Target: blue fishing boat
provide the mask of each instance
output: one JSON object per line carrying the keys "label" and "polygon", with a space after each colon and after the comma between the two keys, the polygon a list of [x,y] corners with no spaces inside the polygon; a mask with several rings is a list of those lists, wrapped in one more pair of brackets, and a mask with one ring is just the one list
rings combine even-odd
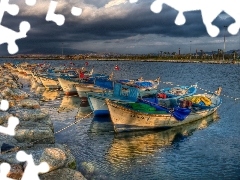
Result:
{"label": "blue fishing boat", "polygon": [[139,89],[135,87],[128,86],[120,83],[115,83],[114,86],[113,91],[108,91],[101,93],[87,93],[89,104],[95,116],[102,115],[109,115],[109,111],[105,101],[106,98],[116,101],[125,102],[136,102],[139,96]]}
{"label": "blue fishing boat", "polygon": [[133,103],[120,103],[106,98],[106,103],[110,112],[111,120],[114,126],[114,131],[117,132],[129,131],[142,130],[147,130],[161,128],[169,128],[189,123],[208,116],[214,113],[222,103],[222,100],[218,94],[206,94],[206,96],[211,99],[211,103],[208,108],[200,107],[202,106],[194,107],[195,106],[187,107],[176,106],[173,108],[167,108],[155,103],[141,99],[139,102]]}
{"label": "blue fishing boat", "polygon": [[109,115],[109,112],[107,107],[105,103],[105,98],[112,99],[117,101],[126,102],[136,102],[138,98],[151,95],[156,94],[158,85],[159,85],[160,79],[160,78],[155,79],[157,80],[143,80],[141,77],[140,79],[132,80],[126,79],[128,80],[115,80],[113,86],[113,90],[111,91],[109,87],[106,94],[106,92],[102,93],[90,93],[88,96],[89,103],[94,113],[94,115]]}

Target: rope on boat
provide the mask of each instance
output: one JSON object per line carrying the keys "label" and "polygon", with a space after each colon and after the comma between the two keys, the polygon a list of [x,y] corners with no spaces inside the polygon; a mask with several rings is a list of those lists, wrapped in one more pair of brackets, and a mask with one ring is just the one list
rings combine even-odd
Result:
{"label": "rope on boat", "polygon": [[[221,93],[221,96],[223,96],[231,99],[237,101],[235,100],[240,100],[240,97],[238,98],[227,95]],[[210,91],[197,86],[197,88],[206,92],[212,93],[216,93],[211,91]],[[172,82],[162,82],[163,84],[172,85],[173,87],[174,83]],[[181,85],[177,85],[175,86],[179,86]]]}
{"label": "rope on boat", "polygon": [[[75,116],[75,121],[69,125],[61,129],[54,133],[55,134],[57,134],[72,126],[76,124],[82,120],[88,117],[92,114],[93,114],[93,111],[92,111],[83,117],[77,120],[76,121],[76,117]],[[104,103],[99,107],[101,107],[106,103]]]}
{"label": "rope on boat", "polygon": [[[75,125],[82,120],[88,117],[92,114],[93,114],[93,111],[89,113],[85,116],[80,119],[74,121],[74,122],[67,126],[55,132],[54,134],[57,134],[65,130],[74,125]],[[46,139],[48,138],[44,138],[28,143],[29,144],[33,145],[35,143],[42,140]],[[16,147],[20,148],[22,147],[18,146]],[[103,106],[105,103],[102,105]],[[75,118],[76,120],[76,117]]]}
{"label": "rope on boat", "polygon": [[91,112],[82,118],[76,121],[76,119],[74,122],[67,126],[61,129],[54,133],[55,134],[57,134],[72,126],[76,124],[80,121],[86,118],[92,114],[94,112]]}

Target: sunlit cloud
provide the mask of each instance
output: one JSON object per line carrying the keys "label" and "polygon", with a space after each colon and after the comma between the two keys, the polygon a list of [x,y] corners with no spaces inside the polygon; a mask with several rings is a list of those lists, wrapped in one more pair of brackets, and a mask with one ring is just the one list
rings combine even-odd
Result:
{"label": "sunlit cloud", "polygon": [[113,0],[111,1],[105,5],[105,8],[108,8],[122,4],[124,4],[128,2],[127,0]]}

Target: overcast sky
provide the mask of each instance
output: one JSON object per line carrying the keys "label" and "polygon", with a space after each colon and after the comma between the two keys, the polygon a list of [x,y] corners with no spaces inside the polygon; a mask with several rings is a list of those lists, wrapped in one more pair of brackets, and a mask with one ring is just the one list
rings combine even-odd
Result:
{"label": "overcast sky", "polygon": [[[202,21],[201,11],[192,11],[184,13],[187,22],[181,26],[177,26],[174,22],[178,12],[165,4],[160,14],[153,13],[150,9],[150,5],[155,0],[139,0],[139,2],[131,4],[128,0],[59,0],[56,12],[64,15],[66,19],[64,25],[60,26],[53,22],[48,22],[45,20],[49,5],[52,0],[38,0],[35,6],[31,7],[26,5],[24,0],[10,0],[10,2],[18,5],[20,9],[18,16],[12,16],[7,13],[4,14],[1,24],[18,32],[19,25],[21,21],[27,21],[31,24],[31,28],[27,35],[27,37],[16,41],[19,48],[19,53],[36,53],[61,54],[63,49],[63,54],[77,54],[86,51],[90,51],[99,53],[112,52],[124,54],[127,53],[159,53],[159,51],[178,52],[179,47],[182,53],[196,52],[196,49],[207,52],[219,49],[223,49],[224,31],[226,38],[226,51],[240,48],[240,35],[230,35],[227,30],[225,32],[223,26],[228,26],[235,20],[223,12],[212,23],[220,28],[220,34],[214,38],[210,37]],[[71,15],[71,8],[74,6],[82,8],[82,14],[78,17]],[[0,55],[8,54],[7,47],[7,43],[0,45]]]}

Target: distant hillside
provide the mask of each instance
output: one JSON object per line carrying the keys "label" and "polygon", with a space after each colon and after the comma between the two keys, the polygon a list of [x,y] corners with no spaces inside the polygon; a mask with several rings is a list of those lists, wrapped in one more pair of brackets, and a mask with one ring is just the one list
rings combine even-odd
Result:
{"label": "distant hillside", "polygon": [[[37,49],[33,49],[29,51],[25,51],[23,52],[19,51],[19,54],[43,54],[48,55],[46,54],[57,55],[61,55],[62,53],[62,49],[58,47],[54,47],[52,48],[45,48]],[[81,54],[96,53],[92,51],[80,50],[68,48],[63,48],[63,54],[66,55],[77,54]]]}

